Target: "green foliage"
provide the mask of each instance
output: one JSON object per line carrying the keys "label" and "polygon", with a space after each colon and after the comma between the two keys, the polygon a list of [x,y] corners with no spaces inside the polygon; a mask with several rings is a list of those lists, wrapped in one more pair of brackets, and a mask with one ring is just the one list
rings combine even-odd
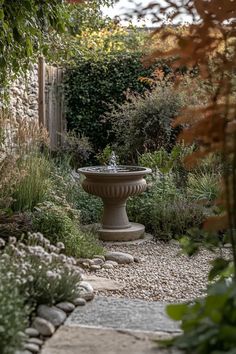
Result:
{"label": "green foliage", "polygon": [[89,59],[82,57],[78,58],[75,66],[67,71],[66,75],[65,90],[68,110],[67,113],[68,129],[74,129],[81,134],[88,137],[93,146],[95,152],[103,149],[107,145],[113,142],[114,135],[109,133],[111,126],[110,121],[105,120],[103,116],[107,112],[111,110],[109,106],[113,103],[122,103],[126,98],[125,92],[128,90],[142,93],[147,86],[137,79],[141,76],[149,76],[151,69],[145,69],[142,64],[141,59],[141,53],[134,52],[124,53],[117,55],[110,55],[94,57]]}
{"label": "green foliage", "polygon": [[177,131],[171,127],[172,120],[176,117],[184,103],[184,94],[178,90],[174,90],[173,84],[164,82],[159,85],[151,92],[146,92],[143,96],[139,95],[129,95],[126,102],[115,107],[112,112],[106,115],[108,120],[112,125],[112,130],[115,135],[115,142],[119,156],[124,160],[137,161],[137,153],[141,154],[147,151],[154,151],[163,147],[166,150],[171,150],[175,143]]}
{"label": "green foliage", "polygon": [[190,229],[196,227],[200,228],[202,223],[205,218],[204,211],[201,205],[194,203],[190,200],[185,197],[179,198],[174,198],[174,200],[161,200],[155,203],[152,210],[151,217],[154,234],[158,239],[162,239],[166,240],[179,237],[185,234]]}
{"label": "green foliage", "polygon": [[[85,29],[99,29],[108,21],[102,17],[101,6],[109,5],[114,1],[106,0],[101,0],[84,1],[78,4],[69,4],[70,1],[58,0],[44,1],[46,0],[24,0],[20,1],[16,0],[2,0],[0,3],[0,19],[1,23],[0,36],[0,77],[1,87],[7,87],[12,79],[13,79],[19,74],[26,73],[30,63],[36,59],[39,53],[44,55],[52,62],[59,62],[58,58],[61,57],[65,60],[70,58],[71,44],[73,41],[78,42],[75,36]],[[78,54],[78,45],[76,51]],[[63,60],[59,60],[61,64]]]}
{"label": "green foliage", "polygon": [[69,214],[70,217],[78,218],[78,221],[82,224],[87,224],[99,222],[101,216],[102,206],[102,202],[100,198],[96,197],[85,192],[81,186],[81,182],[78,178],[78,176],[74,177],[70,165],[70,158],[66,158],[66,156],[62,159],[56,159],[53,171],[53,183],[54,187],[51,196],[50,200],[56,205],[65,209],[65,214]]}
{"label": "green foliage", "polygon": [[[202,232],[199,230],[207,215],[211,215],[214,211],[209,208],[208,209],[193,198],[189,197],[190,191],[193,193],[188,184],[188,172],[184,167],[184,159],[189,152],[193,150],[193,147],[186,147],[181,144],[177,144],[169,153],[163,148],[157,151],[145,153],[139,157],[139,163],[144,166],[152,168],[152,176],[148,178],[149,183],[147,191],[138,197],[130,198],[127,205],[129,215],[132,220],[137,222],[144,223],[147,229],[154,234],[156,238],[167,240],[173,238],[178,238],[184,235],[190,235],[190,229],[195,229],[198,236],[193,238],[199,243],[199,240],[203,238]],[[188,245],[189,249],[193,249]]]}
{"label": "green foliage", "polygon": [[110,29],[111,31],[114,26],[114,21],[109,18],[104,16],[101,10],[101,6],[108,6],[112,4],[114,0],[85,0],[73,6],[67,5],[66,7],[69,17],[69,29],[63,33],[52,32],[46,39],[47,47],[46,57],[47,61],[55,65],[67,66],[75,63],[77,56],[91,56],[96,51],[97,43],[96,43],[100,33],[105,29]]}
{"label": "green foliage", "polygon": [[193,150],[193,147],[184,146],[184,144],[176,144],[170,152],[167,151],[162,147],[158,150],[151,152],[147,152],[139,156],[138,161],[139,165],[151,168],[153,173],[158,175],[159,172],[166,174],[170,172],[175,168],[177,170],[183,165],[183,161],[186,156]]}
{"label": "green foliage", "polygon": [[187,353],[196,354],[204,354],[215,353],[219,354],[228,353],[235,353],[236,341],[235,333],[236,321],[236,307],[235,305],[236,285],[234,281],[227,279],[225,280],[219,280],[208,288],[206,297],[195,301],[190,304],[180,304],[167,306],[167,314],[173,319],[182,321],[181,327],[184,333],[166,344],[173,345]]}
{"label": "green foliage", "polygon": [[51,203],[47,203],[37,207],[37,211],[33,215],[33,226],[34,230],[43,233],[51,242],[55,243],[59,242],[63,242],[65,246],[65,252],[69,255],[79,257],[92,257],[93,255],[103,253],[102,247],[99,245],[98,241],[95,236],[89,233],[82,232],[79,227],[78,221],[68,214],[66,209],[62,207],[55,205]]}
{"label": "green foliage", "polygon": [[[6,273],[6,268],[8,272],[9,270],[4,263],[0,261],[0,352],[3,354],[14,354],[16,350],[20,349],[23,345],[22,341],[23,339],[20,333],[26,329],[28,323],[28,319],[27,319],[29,311],[25,304],[25,298],[19,292],[17,285],[16,279],[9,281],[8,277]],[[0,259],[1,261],[1,254]]]}
{"label": "green foliage", "polygon": [[66,156],[69,160],[70,165],[74,168],[77,168],[85,165],[89,163],[89,159],[93,151],[93,150],[90,143],[89,144],[88,138],[82,136],[80,137],[73,131],[69,132],[68,132],[63,135],[63,145],[59,148],[58,148],[56,153],[58,161],[59,160],[61,156],[61,160],[65,160]]}
{"label": "green foliage", "polygon": [[107,145],[102,151],[102,152],[96,155],[96,159],[98,160],[99,164],[103,165],[107,165],[109,162],[109,160],[111,156],[112,152],[112,147],[111,149],[110,145]]}
{"label": "green foliage", "polygon": [[85,192],[81,187],[80,191],[79,192],[76,204],[76,208],[80,211],[80,222],[83,224],[88,224],[100,222],[100,220],[102,215],[103,205],[101,199]]}
{"label": "green foliage", "polygon": [[48,194],[49,188],[51,187],[50,178],[51,169],[51,165],[48,159],[42,155],[36,154],[33,153],[23,158],[18,161],[18,167],[20,172],[23,176],[19,182],[16,186],[12,196],[14,201],[12,207],[13,211],[19,211],[32,210],[38,203],[42,203],[46,198]]}
{"label": "green foliage", "polygon": [[69,24],[68,7],[63,0],[54,0],[50,1],[38,0],[28,0],[18,1],[14,0],[10,1],[6,0],[2,0],[0,4],[0,19],[1,23],[0,38],[0,68],[1,66],[0,77],[1,86],[5,86],[8,84],[8,80],[20,72],[27,69],[32,56],[41,51],[45,51],[44,41],[44,37],[50,30],[54,30],[59,33],[65,31],[67,25]]}
{"label": "green foliage", "polygon": [[202,206],[195,203],[184,195],[180,195],[180,193],[173,182],[173,179],[167,178],[164,182],[156,182],[148,189],[149,190],[139,197],[130,198],[127,204],[128,215],[132,221],[143,223],[148,231],[152,233],[156,239],[168,240],[174,238],[178,238],[186,233],[190,229],[196,227],[199,229],[205,217],[205,212]]}
{"label": "green foliage", "polygon": [[200,201],[204,201],[208,203],[210,203],[216,199],[219,195],[220,189],[220,174],[199,172],[201,173],[193,174],[192,173],[188,175],[188,195],[194,200]]}

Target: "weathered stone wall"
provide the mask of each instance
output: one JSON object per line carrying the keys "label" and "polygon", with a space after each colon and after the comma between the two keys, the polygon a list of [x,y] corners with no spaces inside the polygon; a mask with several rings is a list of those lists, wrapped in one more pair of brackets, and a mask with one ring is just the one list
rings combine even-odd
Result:
{"label": "weathered stone wall", "polygon": [[9,108],[11,113],[14,118],[18,119],[23,118],[31,120],[38,120],[38,66],[35,64],[29,72],[27,76],[27,80],[23,77],[16,80],[11,87],[10,92],[10,103]]}

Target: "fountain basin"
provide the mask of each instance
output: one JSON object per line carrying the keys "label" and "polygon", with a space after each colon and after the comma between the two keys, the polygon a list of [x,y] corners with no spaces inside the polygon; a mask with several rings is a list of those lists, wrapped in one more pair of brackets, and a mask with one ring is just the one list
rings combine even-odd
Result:
{"label": "fountain basin", "polygon": [[113,168],[98,166],[80,168],[78,171],[86,177],[82,183],[83,189],[90,194],[98,196],[102,198],[104,206],[102,221],[102,227],[99,231],[99,238],[105,241],[126,241],[138,239],[143,236],[145,229],[143,225],[135,223],[130,223],[126,211],[126,202],[128,197],[137,195],[145,191],[147,186],[146,181],[144,178],[145,175],[151,173],[151,169],[135,166],[120,166]]}

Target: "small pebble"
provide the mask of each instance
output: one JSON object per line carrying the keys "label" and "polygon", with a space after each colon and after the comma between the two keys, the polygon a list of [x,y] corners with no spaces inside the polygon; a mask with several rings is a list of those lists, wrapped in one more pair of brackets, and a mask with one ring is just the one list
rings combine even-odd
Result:
{"label": "small pebble", "polygon": [[57,307],[63,311],[67,313],[68,313],[72,312],[75,308],[75,305],[73,303],[69,302],[61,302],[57,304],[56,307]]}
{"label": "small pebble", "polygon": [[84,268],[90,268],[91,264],[88,262],[83,262],[82,265]]}
{"label": "small pebble", "polygon": [[32,343],[37,345],[42,346],[44,342],[42,342],[44,341],[38,338],[37,338],[32,337],[28,339],[27,342],[28,343]]}
{"label": "small pebble", "polygon": [[28,335],[30,337],[37,337],[39,336],[39,332],[34,328],[30,327],[25,330],[26,335]]}
{"label": "small pebble", "polygon": [[28,350],[33,353],[37,353],[41,350],[40,349],[39,345],[31,343],[27,343],[24,345],[24,349]]}
{"label": "small pebble", "polygon": [[94,258],[93,261],[94,263],[92,264],[102,266],[100,265],[104,264],[104,261],[102,259],[98,258]]}
{"label": "small pebble", "polygon": [[84,264],[82,263],[87,262],[87,259],[85,258],[78,258],[77,260],[77,264]]}
{"label": "small pebble", "polygon": [[79,288],[80,293],[80,297],[87,301],[89,301],[93,299],[94,297],[94,292],[87,291],[87,290],[81,287],[82,288]]}
{"label": "small pebble", "polygon": [[86,305],[86,300],[83,298],[78,298],[74,300],[73,301],[74,305],[77,306],[82,306]]}
{"label": "small pebble", "polygon": [[106,263],[102,266],[102,268],[107,269],[113,269],[114,267],[112,264]]}
{"label": "small pebble", "polygon": [[37,309],[37,315],[47,320],[53,324],[56,327],[60,326],[65,320],[67,316],[65,312],[55,306],[41,305],[39,305]]}
{"label": "small pebble", "polygon": [[96,271],[101,269],[101,266],[99,265],[94,265],[96,264],[90,266],[90,270],[92,270]]}
{"label": "small pebble", "polygon": [[84,288],[85,289],[89,292],[93,292],[93,288],[91,284],[90,283],[85,281],[81,281],[79,284],[79,286]]}
{"label": "small pebble", "polygon": [[105,261],[105,256],[101,255],[95,255],[94,254],[93,259],[99,259],[103,260],[104,263]]}
{"label": "small pebble", "polygon": [[106,264],[110,264],[114,266],[112,267],[117,267],[118,265],[119,264],[115,261],[113,261],[109,260],[104,263]]}
{"label": "small pebble", "polygon": [[33,322],[33,327],[37,329],[40,334],[47,337],[47,336],[51,336],[55,331],[55,328],[53,324],[45,319],[40,317],[36,317]]}

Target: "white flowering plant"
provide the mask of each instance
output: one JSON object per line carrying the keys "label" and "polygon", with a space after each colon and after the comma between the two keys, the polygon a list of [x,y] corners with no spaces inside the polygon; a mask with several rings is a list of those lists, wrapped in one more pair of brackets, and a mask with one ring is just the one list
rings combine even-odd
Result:
{"label": "white flowering plant", "polygon": [[[62,252],[64,248],[63,242],[58,242],[56,246],[52,245],[49,240],[39,233],[29,233],[27,239],[27,243],[23,243],[22,240],[17,241],[16,237],[10,237],[2,252],[0,252],[0,267],[3,266],[8,270],[7,275],[10,283],[14,279],[19,290],[20,294],[24,294],[27,303],[34,307],[37,304],[53,304],[65,300],[72,300],[78,296],[78,288],[81,277],[81,272],[80,268],[76,266],[76,260],[72,257],[65,256]],[[0,245],[5,242],[0,238]]]}
{"label": "white flowering plant", "polygon": [[[19,292],[18,286],[15,278],[9,279],[9,271],[6,264],[1,260],[0,267],[0,354],[13,354],[16,349],[20,349],[22,344],[22,338],[21,333],[24,331],[28,324],[28,318],[30,310],[28,305],[26,304],[24,295]],[[0,238],[0,248],[3,243]]]}

